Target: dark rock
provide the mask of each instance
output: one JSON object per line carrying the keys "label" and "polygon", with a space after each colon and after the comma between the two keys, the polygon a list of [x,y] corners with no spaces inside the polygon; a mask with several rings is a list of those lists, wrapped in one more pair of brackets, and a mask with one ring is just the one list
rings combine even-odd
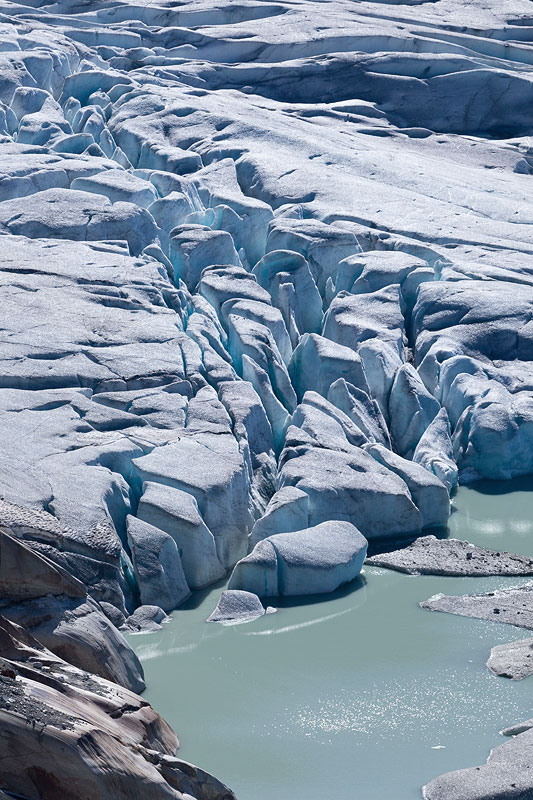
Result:
{"label": "dark rock", "polygon": [[65,597],[48,596],[18,604],[4,605],[0,610],[5,617],[28,630],[34,638],[62,659],[80,668],[140,693],[145,687],[142,667],[134,651],[93,600],[89,598],[83,602]]}
{"label": "dark rock", "polygon": [[[0,675],[0,784],[5,792],[32,800],[67,798],[71,800],[106,800],[122,798],[129,800],[183,800],[185,795],[200,800],[235,800],[233,793],[212,776],[176,758],[178,740],[173,731],[151,707],[130,691],[71,666],[54,655],[20,627],[0,616],[0,664],[7,665],[15,677]],[[35,668],[36,663],[48,666],[48,673]]]}
{"label": "dark rock", "polygon": [[59,566],[55,565],[47,558],[34,552],[29,546],[0,529],[0,596],[10,598],[14,600],[24,600],[49,595],[63,595],[74,598],[83,598],[87,595],[83,584]]}

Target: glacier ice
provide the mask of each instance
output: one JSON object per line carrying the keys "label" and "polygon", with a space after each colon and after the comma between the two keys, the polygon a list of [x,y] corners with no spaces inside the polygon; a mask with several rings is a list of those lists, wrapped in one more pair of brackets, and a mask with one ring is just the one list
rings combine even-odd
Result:
{"label": "glacier ice", "polygon": [[274,535],[260,541],[249,555],[238,563],[234,569],[229,584],[230,589],[239,589],[263,596],[290,596],[330,592],[359,575],[366,555],[367,542],[354,525],[348,522],[328,521],[306,529]]}
{"label": "glacier ice", "polygon": [[151,525],[140,518],[130,515],[127,519],[127,532],[140,598],[142,605],[158,605],[165,611],[170,611],[178,607],[191,593],[185,577],[178,548],[175,539],[161,528]]}
{"label": "glacier ice", "polygon": [[[445,525],[454,486],[481,478],[508,478],[533,472],[532,292],[533,286],[530,174],[533,169],[527,117],[530,13],[525,1],[458,4],[452,0],[402,4],[403,23],[393,3],[373,5],[331,1],[325,17],[323,4],[194,3],[73,3],[4,3],[0,37],[0,275],[5,324],[0,393],[4,438],[0,466],[2,500],[55,518],[58,528],[44,541],[32,535],[35,547],[82,578],[94,599],[120,621],[142,604],[172,609],[194,588],[216,581],[268,539],[335,523],[354,524],[369,541],[411,539],[427,528]],[[316,572],[298,570],[299,592],[316,585]],[[482,4],[490,36],[471,28]],[[333,586],[333,563],[320,579]]]}
{"label": "glacier ice", "polygon": [[266,612],[259,598],[254,594],[250,592],[239,590],[225,590],[221,595],[215,609],[206,621],[209,622],[218,622],[222,624],[240,624],[248,622],[263,616]]}

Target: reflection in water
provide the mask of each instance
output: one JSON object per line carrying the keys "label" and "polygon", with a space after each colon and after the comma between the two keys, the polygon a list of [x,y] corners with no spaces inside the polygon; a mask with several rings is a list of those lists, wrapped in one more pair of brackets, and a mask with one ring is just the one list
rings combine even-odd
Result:
{"label": "reflection in water", "polygon": [[[367,800],[413,800],[420,797],[420,786],[440,773],[485,761],[490,749],[503,741],[497,734],[502,728],[531,716],[531,679],[516,683],[493,676],[484,666],[492,645],[519,638],[522,633],[510,626],[423,611],[417,603],[438,592],[454,594],[482,591],[526,583],[529,579],[414,577],[377,568],[366,568],[362,579],[328,597],[273,601],[279,611],[248,624],[228,627],[204,622],[215,606],[221,588],[196,594],[160,632],[130,638],[145,665],[148,684],[147,698],[173,723],[182,741],[181,756],[214,772],[235,790],[239,800],[353,800],[354,796]],[[517,481],[503,492],[498,484],[458,490],[448,534],[483,546],[533,555],[531,482]]]}

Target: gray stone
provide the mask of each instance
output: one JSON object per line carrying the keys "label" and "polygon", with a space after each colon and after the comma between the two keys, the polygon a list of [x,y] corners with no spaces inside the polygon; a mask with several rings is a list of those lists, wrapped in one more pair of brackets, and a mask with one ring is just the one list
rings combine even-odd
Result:
{"label": "gray stone", "polygon": [[424,800],[526,800],[533,795],[533,778],[531,766],[533,747],[533,730],[529,729],[516,736],[510,741],[492,750],[486,764],[445,774],[428,783],[423,789]]}
{"label": "gray stone", "polygon": [[533,638],[524,639],[499,645],[492,648],[487,664],[488,668],[495,674],[502,677],[506,677],[515,680],[520,680],[533,674]]}
{"label": "gray stone", "polygon": [[82,583],[45,557],[36,553],[27,545],[6,533],[0,529],[0,597],[8,598],[19,601],[47,595],[65,595],[69,597],[82,598],[86,597],[86,590]]}
{"label": "gray stone", "polygon": [[452,576],[529,575],[533,575],[533,559],[518,555],[481,548],[465,541],[454,539],[440,539],[432,535],[418,538],[406,548],[369,557],[366,563],[372,566],[385,567],[410,574]]}
{"label": "gray stone", "polygon": [[421,603],[420,606],[431,611],[438,611],[509,624],[524,628],[533,631],[533,582],[523,587],[504,589],[477,595],[447,596],[443,594],[438,594]]}
{"label": "gray stone", "polygon": [[233,793],[209,774],[174,757],[179,744],[175,733],[151,706],[131,691],[72,666],[48,650],[24,629],[0,615],[0,784],[10,797],[62,797],[72,800],[107,800],[111,797],[136,799],[145,796],[153,800],[184,800],[189,797],[204,800],[235,800]]}
{"label": "gray stone", "polygon": [[3,603],[0,610],[3,616],[28,630],[40,643],[61,658],[80,668],[137,692],[143,691],[145,687],[142,667],[134,651],[93,600],[82,601],[63,597],[51,596],[10,605]]}

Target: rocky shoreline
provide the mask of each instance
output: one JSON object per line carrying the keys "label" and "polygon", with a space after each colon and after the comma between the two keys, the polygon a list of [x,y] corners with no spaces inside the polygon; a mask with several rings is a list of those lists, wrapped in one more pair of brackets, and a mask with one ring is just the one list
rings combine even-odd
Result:
{"label": "rocky shoreline", "polygon": [[[88,595],[82,583],[49,558],[33,549],[31,535],[38,536],[48,519],[45,513],[37,514],[4,504],[0,532],[0,753],[0,785],[9,795],[35,800],[60,796],[88,800],[148,797],[205,800],[235,800],[232,792],[209,774],[177,758],[178,741],[174,732],[152,707],[136,694],[145,688],[142,666],[124,637]],[[24,539],[8,534],[24,518]]]}

